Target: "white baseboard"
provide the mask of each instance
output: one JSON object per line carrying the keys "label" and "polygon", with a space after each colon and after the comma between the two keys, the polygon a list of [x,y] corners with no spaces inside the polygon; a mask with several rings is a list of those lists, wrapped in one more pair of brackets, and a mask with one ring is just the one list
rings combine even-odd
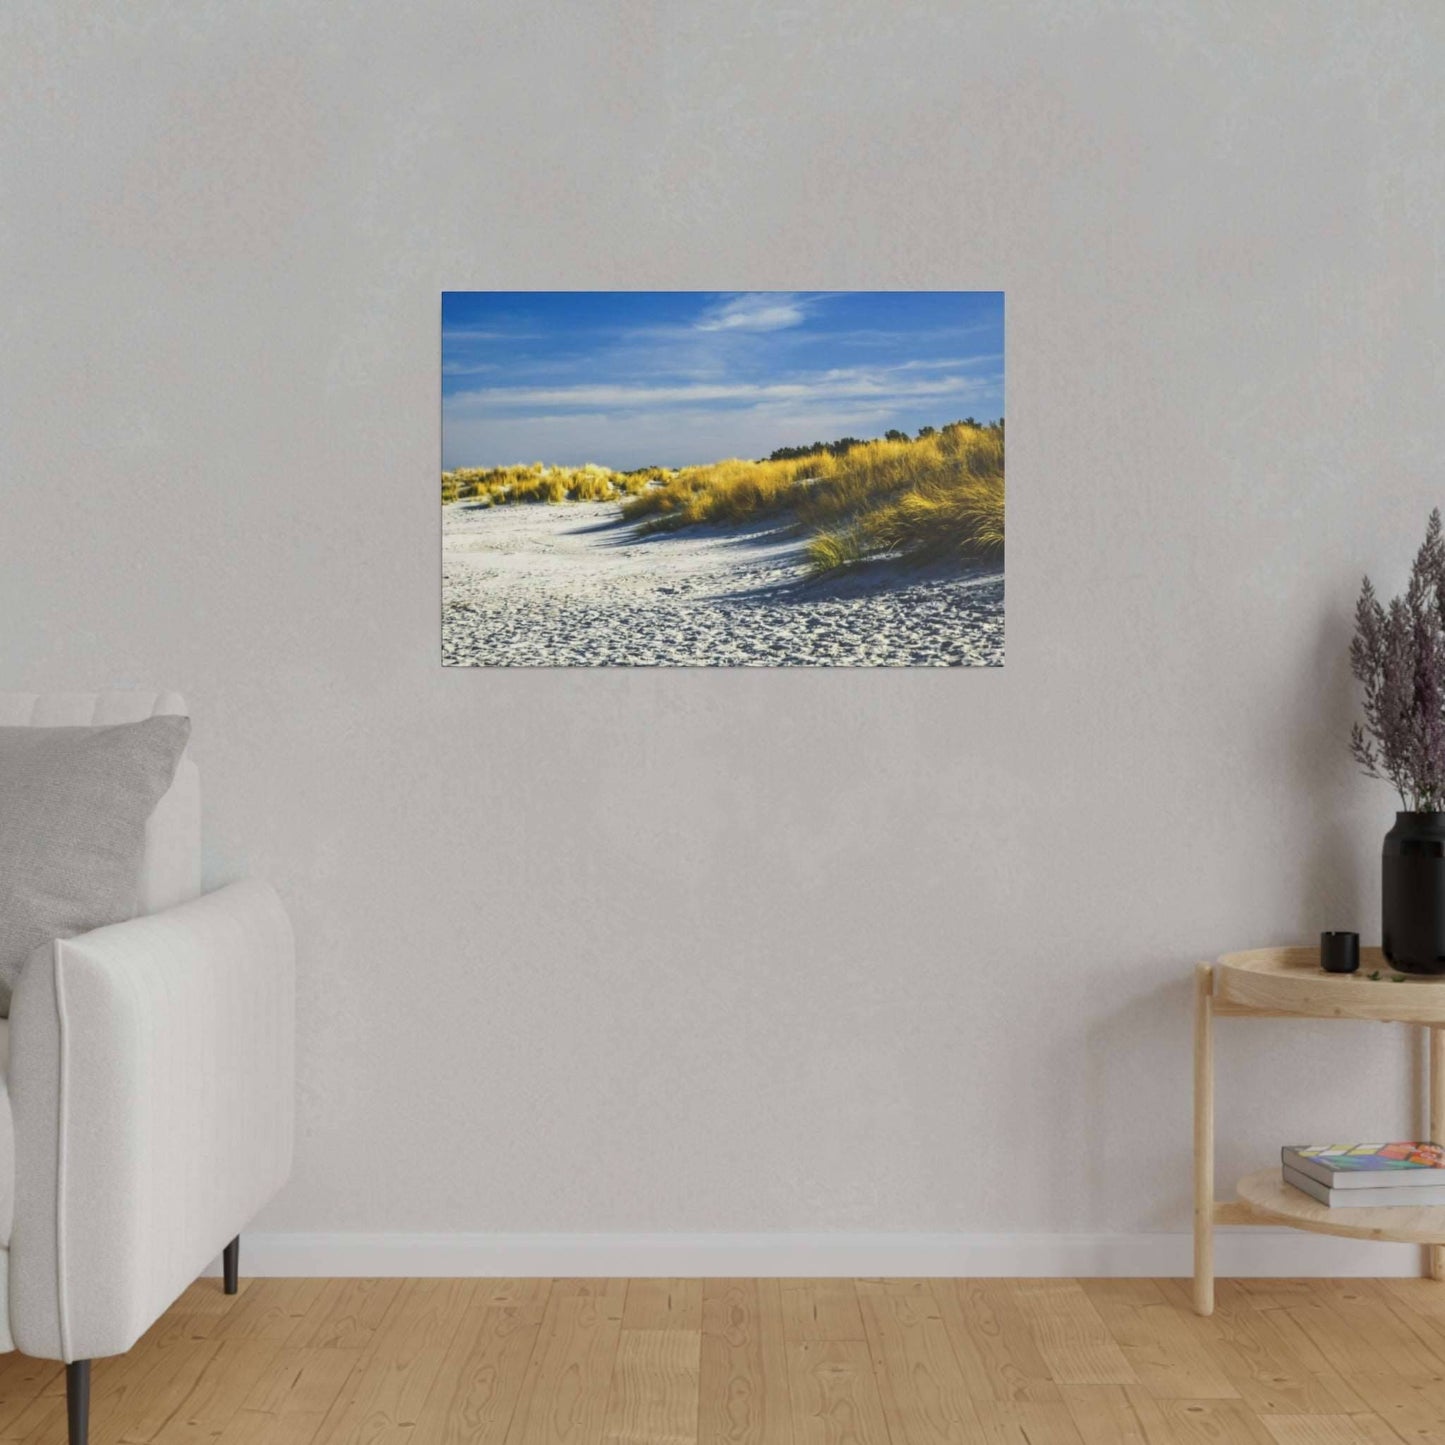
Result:
{"label": "white baseboard", "polygon": [[[416,1276],[495,1277],[631,1276],[710,1277],[844,1276],[1023,1277],[1188,1276],[1192,1271],[1192,1239],[1187,1233],[1142,1233],[1133,1235],[836,1233],[804,1234],[520,1234],[264,1233],[243,1236],[241,1272],[258,1277]],[[1216,1272],[1222,1277],[1407,1276],[1421,1273],[1422,1251],[1415,1246],[1361,1242],[1280,1229],[1231,1228],[1216,1232]]]}

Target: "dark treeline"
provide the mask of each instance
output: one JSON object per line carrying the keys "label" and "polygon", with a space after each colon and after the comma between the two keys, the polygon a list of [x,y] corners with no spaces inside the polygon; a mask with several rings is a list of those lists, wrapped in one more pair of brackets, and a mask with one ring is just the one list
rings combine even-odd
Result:
{"label": "dark treeline", "polygon": [[[836,457],[844,456],[850,449],[863,445],[865,439],[849,436],[828,443],[816,442],[808,446],[784,447],[777,448],[762,460],[773,461],[793,460],[826,453]],[[981,423],[971,416],[947,425],[963,426],[996,431],[1003,435],[1005,425],[1003,417],[992,423]],[[898,442],[914,440],[906,432],[890,428],[884,435],[884,440]],[[939,429],[928,425],[919,428],[917,439],[938,435]]]}

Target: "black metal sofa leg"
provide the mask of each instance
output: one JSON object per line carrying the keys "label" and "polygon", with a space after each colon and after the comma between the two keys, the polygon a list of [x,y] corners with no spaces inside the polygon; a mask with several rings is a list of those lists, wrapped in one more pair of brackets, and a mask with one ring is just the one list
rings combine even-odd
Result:
{"label": "black metal sofa leg", "polygon": [[67,1406],[69,1445],[87,1445],[91,1374],[91,1360],[81,1360],[66,1365]]}
{"label": "black metal sofa leg", "polygon": [[239,1235],[224,1247],[223,1255],[224,1292],[228,1295],[234,1295],[238,1292],[239,1258],[240,1239]]}
{"label": "black metal sofa leg", "polygon": [[[69,1445],[88,1445],[88,1431],[91,1377],[91,1360],[81,1360],[66,1365],[67,1408]],[[238,1294],[240,1240],[238,1236],[224,1247],[223,1257],[224,1291],[228,1296]]]}

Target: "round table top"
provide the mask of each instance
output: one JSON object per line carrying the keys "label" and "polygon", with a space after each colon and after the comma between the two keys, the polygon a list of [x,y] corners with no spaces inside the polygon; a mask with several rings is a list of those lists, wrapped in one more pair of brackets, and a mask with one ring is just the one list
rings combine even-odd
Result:
{"label": "round table top", "polygon": [[1217,1002],[1240,1009],[1315,1017],[1368,1019],[1445,1025],[1445,975],[1429,977],[1396,974],[1379,948],[1361,947],[1361,969],[1355,974],[1330,974],[1320,968],[1318,946],[1258,949],[1222,955],[1215,964],[1214,995]]}

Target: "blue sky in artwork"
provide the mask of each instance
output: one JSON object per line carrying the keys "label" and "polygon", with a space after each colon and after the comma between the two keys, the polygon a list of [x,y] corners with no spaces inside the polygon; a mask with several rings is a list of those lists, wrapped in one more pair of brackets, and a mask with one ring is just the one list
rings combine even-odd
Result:
{"label": "blue sky in artwork", "polygon": [[940,425],[967,416],[988,422],[1004,415],[1004,297],[1000,292],[529,293],[519,292],[447,292],[442,303],[442,468],[536,462],[569,465],[593,462],[619,469],[694,464],[731,456],[762,457],[778,447]]}

